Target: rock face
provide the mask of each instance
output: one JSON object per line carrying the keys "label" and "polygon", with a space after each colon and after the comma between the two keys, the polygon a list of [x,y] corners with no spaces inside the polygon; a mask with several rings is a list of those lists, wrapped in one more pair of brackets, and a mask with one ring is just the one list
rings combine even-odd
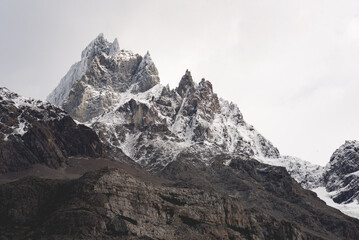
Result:
{"label": "rock face", "polygon": [[68,157],[75,156],[81,156],[96,157],[105,156],[104,148],[95,132],[83,125],[79,125],[74,122],[71,117],[62,110],[44,102],[22,97],[12,92],[5,88],[0,88],[0,111],[1,115],[0,122],[0,173],[4,173],[10,171],[17,171],[28,168],[32,165],[38,163],[54,168],[57,168],[64,165]]}
{"label": "rock face", "polygon": [[331,157],[324,176],[325,185],[328,192],[334,192],[333,200],[337,203],[349,203],[355,201],[359,201],[359,141],[347,141],[335,151]]}
{"label": "rock face", "polygon": [[[189,169],[185,170],[186,166],[184,159],[171,163],[162,174],[171,174],[177,183],[159,179],[142,172],[137,172],[136,176],[117,169],[106,169],[86,174],[78,180],[66,181],[25,178],[19,181],[0,186],[0,233],[5,237],[11,239],[29,238],[34,239],[189,239],[347,239],[355,239],[359,237],[359,222],[329,208],[312,193],[303,189],[291,179],[284,169],[261,164],[258,162],[238,159],[232,162],[229,168],[223,165],[218,158],[211,167],[195,168],[193,164],[188,165]],[[226,183],[243,179],[240,185],[230,184],[222,191],[216,191],[218,184],[211,188],[202,181],[196,182],[196,176],[213,182],[217,179],[206,179],[211,175],[225,177],[220,171],[238,173]],[[297,221],[283,220],[283,216],[267,213],[272,211],[279,212],[278,207],[299,210],[303,215],[297,215]],[[255,203],[248,203],[253,206],[243,205],[241,198],[252,198],[261,197],[266,192],[272,199],[262,199],[262,204],[270,206],[270,208],[254,207]],[[252,188],[252,194],[248,194],[248,188],[266,180],[265,185]],[[233,194],[242,196],[231,197],[223,193],[232,187]],[[193,170],[204,175],[186,175],[188,170]],[[287,201],[282,194],[291,196]],[[302,224],[306,221],[310,222],[304,228]],[[173,164],[180,164],[175,169]],[[271,208],[278,204],[276,210]],[[192,179],[193,185],[187,182]],[[278,190],[274,195],[272,190]]]}

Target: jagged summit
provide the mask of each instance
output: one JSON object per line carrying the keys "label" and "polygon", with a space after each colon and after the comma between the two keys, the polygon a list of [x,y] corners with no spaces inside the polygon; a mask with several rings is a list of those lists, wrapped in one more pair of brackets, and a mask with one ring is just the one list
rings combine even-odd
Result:
{"label": "jagged summit", "polygon": [[190,71],[187,69],[184,76],[180,80],[178,88],[176,88],[176,90],[181,97],[184,97],[187,91],[192,89],[193,90],[195,86],[195,83],[192,78]]}
{"label": "jagged summit", "polygon": [[[147,90],[159,82],[158,72],[148,52],[144,57],[130,51],[119,48],[118,40],[116,39],[111,43],[107,41],[101,32],[82,52],[81,60],[73,65],[68,72],[61,80],[59,84],[49,95],[46,99],[53,104],[62,107],[71,113],[72,103],[67,103],[68,108],[64,107],[65,101],[75,96],[69,96],[73,87],[83,88],[85,85],[90,86],[95,89],[104,87],[115,92],[124,92],[132,87],[134,88],[133,92],[142,92]],[[84,96],[93,89],[82,89]],[[72,91],[72,93],[79,93],[78,89]],[[88,97],[94,97],[95,93]],[[136,87],[131,86],[134,84],[138,85]]]}
{"label": "jagged summit", "polygon": [[53,104],[60,106],[75,118],[81,121],[87,121],[94,117],[98,116],[111,109],[122,98],[118,95],[127,91],[137,93],[146,91],[160,82],[157,69],[148,53],[143,57],[130,51],[124,50],[119,48],[118,40],[116,39],[111,43],[106,40],[101,33],[83,50],[81,60],[73,65],[65,76],[61,80],[59,84],[48,97],[47,100]]}

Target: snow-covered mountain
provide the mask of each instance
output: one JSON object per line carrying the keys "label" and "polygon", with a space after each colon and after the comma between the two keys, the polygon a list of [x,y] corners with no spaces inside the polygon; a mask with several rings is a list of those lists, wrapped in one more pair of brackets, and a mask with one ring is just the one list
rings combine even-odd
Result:
{"label": "snow-covered mountain", "polygon": [[[101,34],[83,51],[81,61],[75,64],[80,69],[72,68],[61,81],[58,87],[49,95],[48,99],[51,103],[59,105],[70,114],[73,118],[86,124],[96,130],[103,141],[113,148],[118,148],[141,165],[149,169],[162,167],[175,160],[179,155],[190,154],[199,159],[206,161],[221,153],[241,154],[253,157],[278,158],[279,154],[277,149],[251,126],[244,121],[241,113],[236,105],[219,98],[213,91],[211,82],[202,79],[198,84],[194,82],[189,71],[185,73],[176,89],[172,89],[159,83],[158,72],[148,52],[144,57],[126,50],[119,49],[117,39],[111,45]],[[80,77],[73,73],[85,72]],[[82,68],[85,62],[87,67]]]}
{"label": "snow-covered mountain", "polygon": [[[214,92],[211,82],[203,79],[197,84],[192,78],[191,73],[187,70],[181,79],[177,88],[172,89],[160,83],[158,72],[148,52],[144,57],[130,51],[119,48],[117,39],[112,43],[108,42],[101,33],[83,52],[80,61],[73,65],[57,87],[48,97],[48,101],[63,108],[75,119],[94,129],[98,134],[103,142],[111,149],[113,154],[124,153],[148,170],[159,170],[176,160],[185,157],[208,164],[218,155],[234,156],[243,155],[271,165],[285,167],[292,177],[304,187],[310,189],[316,189],[326,187],[327,191],[339,190],[331,185],[339,183],[333,172],[337,167],[333,159],[329,167],[318,166],[294,157],[286,156],[281,156],[277,148],[244,120],[242,114],[236,105],[220,98]],[[345,179],[351,179],[358,174],[353,170]],[[342,177],[343,183],[338,185],[340,189],[347,187]],[[230,165],[232,157],[228,157],[224,164]],[[346,203],[353,200],[348,199],[340,202]]]}
{"label": "snow-covered mountain", "polygon": [[128,91],[135,94],[146,91],[159,83],[158,72],[152,61],[149,52],[143,57],[130,51],[120,49],[116,38],[111,44],[101,34],[89,44],[81,54],[81,60],[73,65],[65,76],[61,80],[59,84],[48,97],[47,100],[54,105],[61,106],[72,116],[82,122],[88,121],[112,109],[121,99],[121,93]]}

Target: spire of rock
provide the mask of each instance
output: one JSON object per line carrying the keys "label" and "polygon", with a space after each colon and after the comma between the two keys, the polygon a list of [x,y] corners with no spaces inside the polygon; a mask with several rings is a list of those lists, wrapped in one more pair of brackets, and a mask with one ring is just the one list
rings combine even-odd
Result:
{"label": "spire of rock", "polygon": [[178,94],[182,97],[184,97],[188,89],[193,89],[195,85],[195,84],[192,78],[190,71],[187,69],[184,76],[182,78],[177,89],[176,90]]}

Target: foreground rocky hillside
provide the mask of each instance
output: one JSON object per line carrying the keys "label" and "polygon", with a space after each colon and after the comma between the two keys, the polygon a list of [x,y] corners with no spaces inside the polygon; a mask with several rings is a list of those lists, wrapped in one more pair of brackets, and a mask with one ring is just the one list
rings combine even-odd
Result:
{"label": "foreground rocky hillside", "polygon": [[348,217],[336,210],[328,207],[311,192],[303,189],[288,174],[285,169],[262,164],[254,160],[239,157],[233,160],[229,166],[223,165],[224,156],[213,160],[211,166],[202,165],[183,158],[170,164],[156,177],[140,169],[124,165],[120,168],[100,170],[86,174],[78,180],[47,180],[30,177],[0,186],[0,234],[9,239],[105,239],[278,239],[357,239],[359,235],[359,220]]}

